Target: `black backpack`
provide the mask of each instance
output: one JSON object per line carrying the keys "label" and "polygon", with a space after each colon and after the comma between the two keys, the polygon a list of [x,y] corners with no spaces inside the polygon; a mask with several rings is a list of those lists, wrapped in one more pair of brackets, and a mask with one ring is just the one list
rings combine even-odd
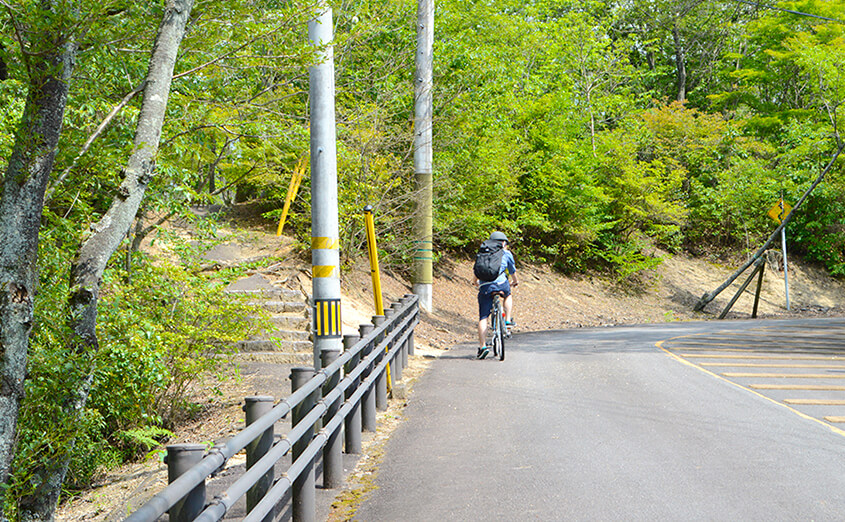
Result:
{"label": "black backpack", "polygon": [[474,274],[481,282],[491,282],[498,278],[500,274],[501,263],[504,252],[502,242],[497,240],[485,240],[481,245],[478,251],[474,265]]}

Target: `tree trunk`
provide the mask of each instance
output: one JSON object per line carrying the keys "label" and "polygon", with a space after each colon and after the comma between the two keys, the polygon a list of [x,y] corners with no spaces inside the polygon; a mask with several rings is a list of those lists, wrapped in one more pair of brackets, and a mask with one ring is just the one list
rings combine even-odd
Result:
{"label": "tree trunk", "polygon": [[68,84],[73,69],[76,47],[72,40],[61,43],[61,38],[55,28],[45,28],[43,33],[32,36],[48,42],[56,42],[49,53],[31,55],[29,90],[19,129],[5,175],[0,200],[0,358],[0,467],[0,520],[5,520],[3,509],[3,493],[7,484],[14,454],[17,421],[24,388],[29,340],[33,319],[33,302],[37,279],[36,265],[39,230],[46,187],[52,170],[68,94]]}
{"label": "tree trunk", "polygon": [[[150,65],[134,141],[134,148],[125,170],[125,177],[110,208],[98,223],[92,227],[91,235],[83,241],[71,269],[69,303],[72,329],[75,335],[72,347],[77,353],[93,355],[99,347],[95,330],[101,277],[108,261],[126,236],[143,198],[146,188],[154,175],[154,158],[157,153],[177,54],[193,4],[193,0],[168,0],[165,11],[150,58]],[[53,465],[36,470],[36,479],[41,485],[35,494],[21,499],[19,512],[22,520],[52,520],[54,512],[68,467],[72,448],[67,448],[56,455]],[[89,394],[93,377],[89,371],[87,378],[76,384],[71,396],[61,401],[69,415],[81,415]]]}
{"label": "tree trunk", "polygon": [[0,81],[8,80],[8,67],[2,56],[2,52],[6,50],[0,41]]}
{"label": "tree trunk", "polygon": [[677,101],[684,101],[686,98],[687,74],[685,63],[685,51],[683,42],[677,25],[675,25],[672,30],[673,39],[675,44],[675,56],[677,76]]}

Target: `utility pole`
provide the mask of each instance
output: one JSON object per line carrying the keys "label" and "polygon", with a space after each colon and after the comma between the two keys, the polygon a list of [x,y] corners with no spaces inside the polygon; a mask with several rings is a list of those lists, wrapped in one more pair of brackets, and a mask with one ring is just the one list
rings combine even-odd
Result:
{"label": "utility pole", "polygon": [[313,309],[314,327],[314,365],[317,370],[321,367],[321,352],[332,350],[340,350],[342,346],[341,309],[341,298],[339,268],[339,241],[336,142],[335,99],[332,9],[325,3],[320,3],[314,17],[308,23],[309,42],[317,48],[317,62],[309,70],[310,117],[310,147],[312,226],[311,232]]}
{"label": "utility pole", "polygon": [[[787,244],[786,239],[786,234],[785,232],[786,226],[781,228],[782,251],[783,259],[784,279],[785,289],[786,305],[787,311],[790,311],[790,300],[788,278]],[[786,217],[784,197],[782,192],[781,194],[779,205],[781,213],[781,219]]]}
{"label": "utility pole", "polygon": [[432,266],[433,246],[432,237],[433,221],[432,126],[432,88],[433,66],[434,14],[434,0],[418,0],[417,39],[415,86],[414,164],[417,200],[414,224],[415,251],[413,273],[413,293],[419,296],[420,305],[424,311],[431,312],[433,297],[432,293],[433,273]]}

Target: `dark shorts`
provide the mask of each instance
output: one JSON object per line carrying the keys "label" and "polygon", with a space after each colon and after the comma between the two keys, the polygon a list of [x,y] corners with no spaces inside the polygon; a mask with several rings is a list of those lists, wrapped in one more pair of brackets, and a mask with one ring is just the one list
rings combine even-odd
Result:
{"label": "dark shorts", "polygon": [[492,309],[493,297],[492,293],[499,291],[504,292],[505,296],[509,296],[511,293],[510,282],[507,280],[501,283],[491,283],[482,285],[479,290],[478,297],[479,319],[483,319],[489,316]]}

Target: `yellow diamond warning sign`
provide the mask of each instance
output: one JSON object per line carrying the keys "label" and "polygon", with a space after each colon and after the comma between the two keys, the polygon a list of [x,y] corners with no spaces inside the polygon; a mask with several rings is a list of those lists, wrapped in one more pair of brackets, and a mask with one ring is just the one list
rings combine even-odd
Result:
{"label": "yellow diamond warning sign", "polygon": [[792,209],[792,206],[787,203],[781,199],[781,200],[774,204],[774,205],[767,213],[767,215],[780,224],[782,222]]}

